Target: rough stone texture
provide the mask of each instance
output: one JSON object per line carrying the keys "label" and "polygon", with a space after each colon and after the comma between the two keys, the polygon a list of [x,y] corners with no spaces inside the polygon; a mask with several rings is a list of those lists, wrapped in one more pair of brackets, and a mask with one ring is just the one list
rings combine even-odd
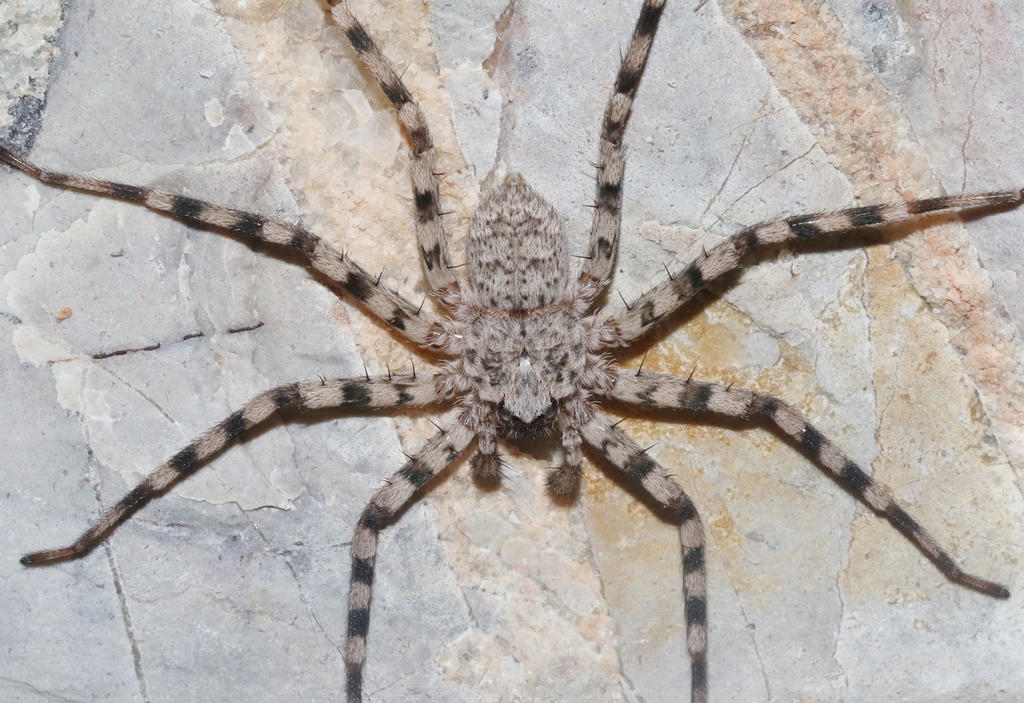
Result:
{"label": "rough stone texture", "polygon": [[[425,416],[368,418],[330,413],[276,422],[147,508],[82,561],[29,571],[16,563],[21,552],[68,542],[147,470],[259,390],[290,380],[410,369],[409,349],[278,251],[260,249],[107,199],[51,189],[4,169],[0,174],[1,356],[0,698],[6,701],[338,700],[343,690],[342,642],[351,526],[370,493],[433,431]],[[952,586],[914,549],[772,432],[730,421],[637,416],[623,425],[680,479],[702,509],[708,530],[713,701],[1013,701],[1023,699],[1024,600],[1021,596],[1024,451],[1020,325],[1024,317],[1023,208],[980,218],[948,218],[766,254],[624,362],[652,369],[734,383],[786,398],[885,483],[968,569],[1008,584],[1015,597],[999,603]],[[720,0],[701,9],[670,1],[631,124],[624,237],[616,287],[628,300],[743,224],[775,216],[906,197],[1024,185],[1023,11],[1017,3]],[[36,94],[0,126],[38,134],[31,158],[55,168],[162,187],[307,223],[415,300],[425,295],[413,237],[404,141],[381,93],[370,87],[340,35],[313,1],[76,0],[57,27],[58,3],[37,2],[0,41],[2,105]],[[570,508],[552,506],[542,489],[551,446],[510,449],[508,481],[497,493],[481,493],[456,469],[382,539],[366,687],[372,701],[681,701],[688,688],[676,534],[632,495],[591,466],[581,502]],[[640,2],[615,0],[586,9],[565,0],[501,2],[366,0],[354,4],[421,102],[435,132],[456,254],[482,184],[518,170],[566,216],[573,252],[585,249],[600,114]]]}

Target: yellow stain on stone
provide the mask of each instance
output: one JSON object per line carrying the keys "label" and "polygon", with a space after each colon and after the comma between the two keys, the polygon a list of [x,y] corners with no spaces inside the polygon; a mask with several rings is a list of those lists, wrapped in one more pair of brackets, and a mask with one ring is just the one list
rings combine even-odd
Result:
{"label": "yellow stain on stone", "polygon": [[[820,495],[803,495],[785,480],[788,473],[809,474],[820,483],[826,483],[797,451],[754,424],[724,421],[717,417],[661,412],[627,417],[620,426],[653,456],[683,486],[701,513],[709,544],[709,568],[714,579],[726,580],[734,591],[755,599],[771,599],[772,591],[762,586],[772,581],[772,571],[751,560],[748,535],[767,532],[753,516],[768,513],[783,531],[792,505],[799,514],[812,515]],[[611,481],[598,468],[588,468],[583,505],[594,559],[604,580],[604,594],[622,635],[622,657],[642,657],[685,628],[682,610],[679,535],[676,527],[655,515],[648,505],[624,489],[629,481]],[[636,369],[644,355],[643,371],[666,373],[686,378],[696,366],[695,380],[726,383],[782,397],[804,411],[817,391],[814,366],[798,349],[778,338],[779,362],[767,369],[756,365],[742,343],[754,330],[751,318],[726,301],[717,299],[662,339],[623,361],[623,370]],[[816,549],[804,555],[785,554],[782,558],[815,559]]]}
{"label": "yellow stain on stone", "polygon": [[582,504],[587,521],[588,535],[598,568],[603,577],[603,593],[610,606],[616,608],[610,613],[620,627],[630,627],[639,623],[651,630],[651,635],[664,636],[664,628],[674,629],[685,626],[681,607],[680,550],[677,528],[660,519],[645,505],[634,498],[618,483],[610,480],[603,471],[591,469],[588,473]]}
{"label": "yellow stain on stone", "polygon": [[[864,300],[868,302],[879,455],[872,470],[969,570],[1000,562],[996,527],[1020,512],[1006,496],[1020,494],[1011,472],[998,469],[1008,451],[1016,462],[1024,453],[1023,412],[1016,401],[1022,386],[1020,343],[1004,319],[987,273],[980,266],[976,250],[961,226],[931,222],[927,229],[905,225],[889,233],[898,237],[893,246],[870,248]],[[934,174],[897,99],[882,84],[847,37],[832,8],[817,2],[775,3],[765,0],[724,0],[718,4],[726,21],[739,31],[771,75],[772,81],[864,203],[936,195]],[[871,600],[881,587],[900,600],[921,598],[945,581],[928,562],[884,521],[858,507],[843,602],[859,595]],[[981,389],[985,403],[977,396],[974,383]],[[791,393],[785,398],[800,407]]]}
{"label": "yellow stain on stone", "polygon": [[[275,119],[274,135],[257,156],[280,163],[290,191],[296,199],[304,226],[348,253],[375,275],[383,271],[382,283],[395,288],[417,304],[426,294],[413,224],[415,219],[408,164],[409,142],[388,100],[368,79],[340,28],[325,20],[324,8],[316,3],[293,0],[259,0],[242,5],[228,0],[215,1],[224,18],[223,25],[252,71],[257,85]],[[440,76],[424,5],[417,3],[379,4],[358,2],[355,11],[395,65],[426,115],[436,147],[444,197],[443,209],[454,213],[444,221],[453,233],[465,231],[477,197],[475,183],[468,173],[452,124],[451,109]],[[370,366],[377,365],[384,374],[386,364],[408,370],[407,354],[382,325],[364,325],[357,338]]]}
{"label": "yellow stain on stone", "polygon": [[[877,439],[881,451],[872,468],[874,477],[889,488],[898,501],[968,569],[981,570],[998,559],[988,540],[995,539],[997,525],[978,520],[979,506],[993,490],[999,464],[1005,460],[994,441],[973,387],[964,375],[962,361],[948,342],[950,333],[909,286],[903,268],[881,247],[869,251],[868,279],[875,386],[879,409]],[[890,601],[901,602],[930,599],[932,590],[945,586],[947,580],[889,525],[865,510],[859,510],[855,521],[846,588],[851,596],[885,593]]]}
{"label": "yellow stain on stone", "polygon": [[[855,193],[863,204],[937,195],[933,170],[898,97],[885,86],[847,36],[833,9],[818,2],[777,3],[770,0],[723,0],[718,4],[725,20],[740,33],[771,75],[774,84],[813,135],[833,165],[847,176]],[[1024,356],[1017,329],[1006,319],[1003,304],[978,258],[978,253],[963,227],[954,224],[934,226],[919,233],[912,227],[899,228],[907,235],[892,246],[903,260],[913,287],[926,298],[946,327],[957,331],[955,343],[963,352],[963,368],[980,390],[999,441],[1015,466],[1024,462],[1024,407],[1017,401],[1024,389]]]}

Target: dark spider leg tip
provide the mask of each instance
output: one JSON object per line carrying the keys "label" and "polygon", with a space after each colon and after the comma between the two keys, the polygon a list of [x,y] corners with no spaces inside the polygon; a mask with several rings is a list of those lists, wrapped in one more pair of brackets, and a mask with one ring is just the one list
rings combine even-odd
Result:
{"label": "dark spider leg tip", "polygon": [[954,580],[959,584],[976,591],[995,598],[1004,600],[1009,598],[1011,594],[1007,588],[999,584],[968,574],[962,573]]}
{"label": "dark spider leg tip", "polygon": [[23,566],[38,566],[70,559],[80,555],[82,552],[74,547],[61,548],[30,553],[21,557],[19,561]]}

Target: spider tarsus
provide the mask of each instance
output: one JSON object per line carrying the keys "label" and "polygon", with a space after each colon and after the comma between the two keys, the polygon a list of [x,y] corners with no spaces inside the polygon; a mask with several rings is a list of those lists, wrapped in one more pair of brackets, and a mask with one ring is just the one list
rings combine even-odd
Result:
{"label": "spider tarsus", "polygon": [[953,580],[960,585],[998,599],[1008,599],[1011,595],[1009,590],[1000,584],[962,572],[953,575]]}
{"label": "spider tarsus", "polygon": [[48,550],[26,554],[19,559],[20,563],[25,566],[38,566],[71,559],[80,556],[84,551],[74,546]]}
{"label": "spider tarsus", "polygon": [[155,351],[161,348],[160,342],[155,344],[146,347],[125,349],[109,352],[97,353],[90,356],[95,360],[101,360],[118,356],[128,355],[129,353]]}
{"label": "spider tarsus", "polygon": [[991,590],[984,590],[983,592],[998,599],[1009,599],[1011,594],[1009,589],[993,582]]}
{"label": "spider tarsus", "polygon": [[[253,331],[265,326],[265,322],[259,321],[252,325],[235,328],[231,328],[226,330],[226,334],[235,334]],[[195,336],[201,336],[200,334]]]}

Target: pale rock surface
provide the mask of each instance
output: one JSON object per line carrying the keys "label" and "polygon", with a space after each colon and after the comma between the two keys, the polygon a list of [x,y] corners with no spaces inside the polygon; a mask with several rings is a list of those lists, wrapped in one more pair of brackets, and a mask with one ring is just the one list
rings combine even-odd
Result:
{"label": "pale rock surface", "polygon": [[[92,554],[76,562],[28,571],[16,562],[24,551],[65,544],[153,466],[260,390],[293,380],[410,370],[410,349],[282,252],[203,231],[120,202],[49,188],[4,168],[0,173],[0,371],[3,375],[0,446],[0,700],[11,701],[341,700],[349,538],[356,516],[375,489],[434,431],[426,415],[362,417],[331,412],[276,421],[140,512]],[[1024,208],[979,218],[949,218],[767,253],[623,362],[738,385],[780,396],[800,409],[885,484],[971,570],[1009,585],[1015,597],[1000,603],[951,585],[910,545],[771,431],[729,420],[636,416],[622,425],[681,481],[703,511],[709,539],[712,701],[1015,701],[1024,699],[1024,538],[1024,446],[1020,325],[1024,317]],[[670,1],[631,123],[624,233],[615,288],[628,300],[740,227],[766,218],[902,198],[1024,185],[1024,11],[1017,2],[714,0],[701,9]],[[369,86],[342,34],[311,0],[78,0],[37,0],[0,5],[0,129],[21,141],[38,132],[31,158],[49,167],[162,188],[307,223],[412,299],[425,296],[414,238],[404,139],[382,93]],[[549,444],[508,450],[508,479],[498,492],[481,493],[460,465],[382,537],[365,690],[369,701],[685,701],[688,686],[677,535],[639,500],[592,466],[579,504],[556,508],[543,493],[543,471],[557,459]],[[565,215],[573,252],[585,252],[599,120],[640,1],[519,0],[515,2],[360,0],[353,7],[393,59],[432,123],[456,253],[482,187],[517,170]]]}

